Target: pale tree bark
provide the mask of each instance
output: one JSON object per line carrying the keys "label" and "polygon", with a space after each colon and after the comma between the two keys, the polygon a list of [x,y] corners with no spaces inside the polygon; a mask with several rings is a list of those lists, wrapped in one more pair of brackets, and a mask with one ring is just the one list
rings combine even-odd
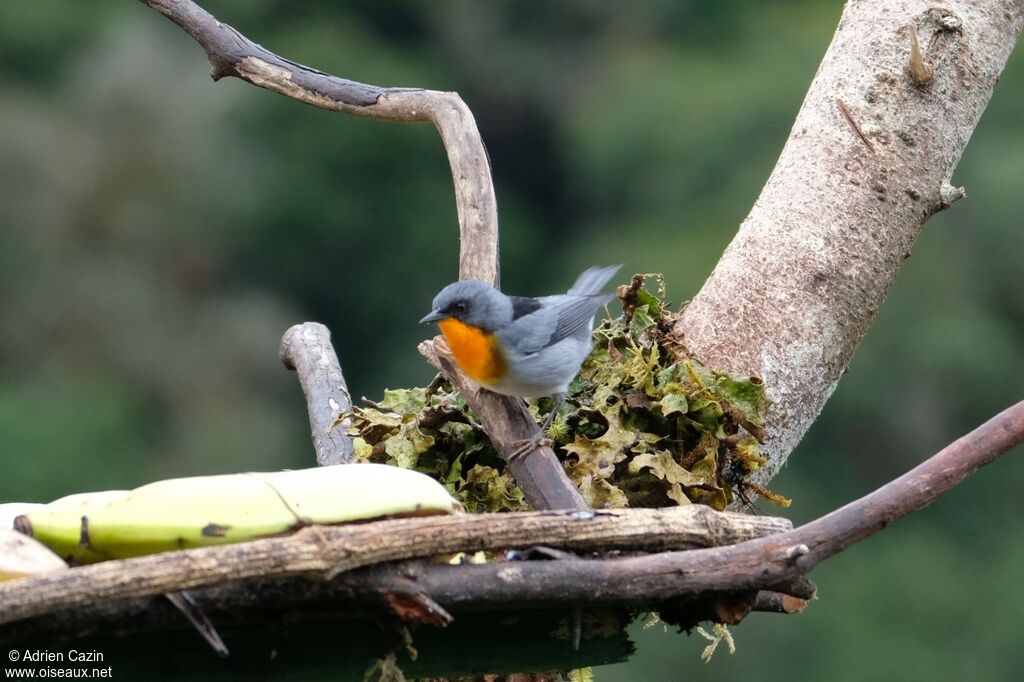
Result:
{"label": "pale tree bark", "polygon": [[333,427],[336,416],[352,411],[351,398],[336,354],[330,339],[330,331],[323,325],[312,321],[290,327],[283,336],[279,348],[279,358],[286,367],[296,372],[305,397],[316,459],[319,466],[325,466],[350,463],[353,459],[354,449],[352,439],[348,434],[349,419],[345,419],[337,428]]}
{"label": "pale tree bark", "polygon": [[964,195],[949,184],[952,174],[1015,44],[1024,22],[1024,0],[849,0],[836,33],[799,112],[783,152],[762,193],[705,285],[685,310],[674,329],[688,351],[709,366],[762,377],[773,403],[768,415],[766,452],[771,464],[758,474],[766,481],[776,473],[822,409],[871,324],[927,219]]}

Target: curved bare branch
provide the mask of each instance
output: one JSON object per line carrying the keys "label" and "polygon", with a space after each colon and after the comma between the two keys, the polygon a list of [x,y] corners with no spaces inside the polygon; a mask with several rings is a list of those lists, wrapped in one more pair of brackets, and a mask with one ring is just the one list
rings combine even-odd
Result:
{"label": "curved bare branch", "polygon": [[460,225],[461,252],[459,273],[461,279],[476,279],[497,285],[499,279],[497,207],[487,153],[471,112],[457,93],[411,88],[378,87],[336,77],[280,57],[251,41],[229,25],[221,22],[191,0],[141,0],[147,5],[163,14],[180,27],[202,47],[213,67],[211,74],[215,81],[229,75],[321,108],[380,121],[399,122],[430,122],[438,129],[447,152],[453,178]]}

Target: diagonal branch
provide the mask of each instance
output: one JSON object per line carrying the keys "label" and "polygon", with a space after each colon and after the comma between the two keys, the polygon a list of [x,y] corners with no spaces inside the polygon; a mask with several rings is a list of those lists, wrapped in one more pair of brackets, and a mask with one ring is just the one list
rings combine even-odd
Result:
{"label": "diagonal branch", "polygon": [[923,508],[954,487],[969,475],[1024,442],[1024,400],[1006,409],[905,474],[867,495],[807,524],[787,532],[730,546],[687,552],[672,552],[650,557],[651,563],[646,568],[652,573],[668,570],[680,571],[680,582],[712,590],[740,590],[751,589],[767,580],[778,582],[806,573],[819,563],[885,528],[906,515]]}

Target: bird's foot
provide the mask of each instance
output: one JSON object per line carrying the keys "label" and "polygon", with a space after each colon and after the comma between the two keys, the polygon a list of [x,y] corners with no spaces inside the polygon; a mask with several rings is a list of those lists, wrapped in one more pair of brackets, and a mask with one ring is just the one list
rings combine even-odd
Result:
{"label": "bird's foot", "polygon": [[551,447],[554,445],[553,441],[541,432],[535,436],[528,439],[515,441],[511,444],[516,448],[506,457],[506,461],[510,463],[530,453],[539,447]]}

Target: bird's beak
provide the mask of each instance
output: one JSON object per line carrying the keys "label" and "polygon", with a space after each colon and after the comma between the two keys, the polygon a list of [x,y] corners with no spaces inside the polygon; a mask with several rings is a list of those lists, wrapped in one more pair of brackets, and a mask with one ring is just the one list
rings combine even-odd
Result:
{"label": "bird's beak", "polygon": [[435,310],[431,312],[422,318],[419,322],[422,324],[440,321],[446,317],[446,316]]}

